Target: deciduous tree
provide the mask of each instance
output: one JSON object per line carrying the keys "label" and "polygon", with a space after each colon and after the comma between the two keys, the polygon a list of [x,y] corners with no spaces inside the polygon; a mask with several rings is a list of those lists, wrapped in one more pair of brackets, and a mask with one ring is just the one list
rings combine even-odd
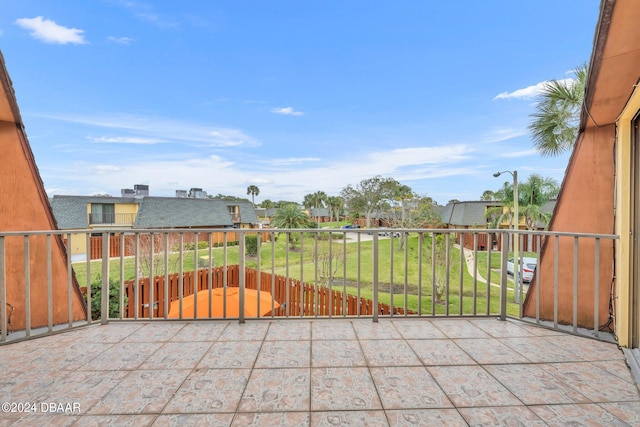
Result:
{"label": "deciduous tree", "polygon": [[366,226],[370,227],[372,214],[377,211],[380,212],[384,204],[392,201],[397,194],[397,190],[400,185],[399,182],[392,178],[385,178],[378,176],[363,180],[354,187],[350,185],[346,187],[341,191],[341,195],[344,199],[350,214],[364,214],[366,218]]}

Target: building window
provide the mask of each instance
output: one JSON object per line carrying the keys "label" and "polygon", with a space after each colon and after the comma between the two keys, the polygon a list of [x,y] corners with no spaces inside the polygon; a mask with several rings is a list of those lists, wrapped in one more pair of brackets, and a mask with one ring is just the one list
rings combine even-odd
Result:
{"label": "building window", "polygon": [[240,221],[240,217],[239,206],[233,205],[232,206],[228,206],[229,213],[234,223],[239,223]]}
{"label": "building window", "polygon": [[115,204],[106,204],[92,203],[91,205],[90,224],[115,224]]}

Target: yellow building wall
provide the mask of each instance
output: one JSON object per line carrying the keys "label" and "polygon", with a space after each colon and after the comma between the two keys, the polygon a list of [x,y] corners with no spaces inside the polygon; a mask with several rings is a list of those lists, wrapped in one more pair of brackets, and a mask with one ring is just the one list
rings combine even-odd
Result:
{"label": "yellow building wall", "polygon": [[[71,234],[70,244],[69,246],[71,253],[72,257],[75,255],[86,254],[87,252],[86,238],[86,234]],[[67,237],[65,234],[65,240]]]}
{"label": "yellow building wall", "polygon": [[616,293],[618,304],[616,304],[616,332],[621,346],[627,347],[631,345],[631,332],[633,293],[632,285],[633,259],[632,237],[630,233],[633,229],[633,220],[632,216],[633,206],[631,182],[633,178],[631,169],[632,157],[632,120],[640,109],[640,91],[636,88],[619,119],[617,124],[616,159],[616,174],[617,178],[616,197],[617,202],[616,209],[617,214],[615,223],[616,233],[621,237],[616,247],[616,275],[617,279]]}
{"label": "yellow building wall", "polygon": [[116,204],[115,205],[115,213],[118,214],[131,214],[136,215],[138,210],[139,205],[136,203],[126,204],[122,203],[118,203]]}

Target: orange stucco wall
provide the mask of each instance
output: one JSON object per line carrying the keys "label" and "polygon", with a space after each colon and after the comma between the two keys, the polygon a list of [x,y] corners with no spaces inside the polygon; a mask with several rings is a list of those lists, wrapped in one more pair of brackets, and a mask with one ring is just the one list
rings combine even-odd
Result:
{"label": "orange stucco wall", "polygon": [[[15,123],[0,121],[0,205],[0,231],[13,231],[48,230],[54,229],[53,219],[40,178],[31,157],[31,152],[22,132],[17,128]],[[11,327],[15,330],[24,329],[26,322],[26,317],[24,243],[24,236],[13,237],[5,237],[6,290],[7,302],[15,306]],[[48,322],[47,259],[47,245],[45,236],[30,237],[29,250],[31,327],[45,326]],[[54,324],[68,322],[68,284],[66,266],[66,253],[60,239],[52,236],[51,243],[52,293],[53,297],[52,315]],[[79,320],[86,317],[86,308],[78,287],[74,285],[71,293],[73,320]]]}
{"label": "orange stucco wall", "polygon": [[[584,131],[576,146],[566,173],[562,188],[549,230],[556,231],[607,234],[614,234],[614,154],[615,124],[599,128],[590,128]],[[594,327],[595,253],[595,244],[593,239],[581,240],[578,250],[579,257],[578,274],[578,325],[590,328]],[[574,279],[574,239],[570,237],[561,237],[559,241],[558,302],[558,321],[563,324],[573,324]],[[555,244],[554,240],[549,240],[543,247],[541,258],[536,274],[540,276],[540,318],[547,320],[554,320],[554,266]],[[600,279],[598,301],[599,325],[605,324],[609,316],[609,303],[612,280],[614,246],[612,240],[602,240],[600,247]],[[529,317],[536,317],[536,292],[534,279],[524,304],[524,316]]]}

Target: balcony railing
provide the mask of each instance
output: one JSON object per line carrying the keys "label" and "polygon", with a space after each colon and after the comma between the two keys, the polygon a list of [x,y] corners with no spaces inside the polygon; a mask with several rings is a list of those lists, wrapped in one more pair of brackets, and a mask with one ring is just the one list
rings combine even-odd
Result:
{"label": "balcony railing", "polygon": [[88,221],[89,225],[133,225],[135,221],[136,215],[135,213],[89,213],[88,216]]}
{"label": "balcony railing", "polygon": [[[102,232],[101,259],[72,263],[67,247],[74,248],[74,239],[90,239],[98,230],[0,232],[0,344],[98,322],[137,320],[200,319],[220,319],[301,318],[367,317],[375,321],[380,317],[482,317],[513,318],[571,332],[587,326],[597,338],[605,320],[600,314],[602,287],[608,285],[601,277],[611,262],[614,235],[543,232],[500,230],[439,229],[269,230],[153,230],[109,229]],[[539,265],[531,283],[523,283],[522,266],[517,284],[508,273],[509,247],[516,235],[522,247],[532,250],[524,255],[539,259],[546,250],[545,265]],[[110,257],[111,234],[115,232],[129,233],[133,255],[127,257],[122,246],[117,257]],[[586,308],[593,314],[592,325],[584,325],[577,314]],[[570,287],[560,281],[568,266],[572,270]],[[569,297],[572,316],[560,309]],[[594,293],[585,299],[588,288]]]}

